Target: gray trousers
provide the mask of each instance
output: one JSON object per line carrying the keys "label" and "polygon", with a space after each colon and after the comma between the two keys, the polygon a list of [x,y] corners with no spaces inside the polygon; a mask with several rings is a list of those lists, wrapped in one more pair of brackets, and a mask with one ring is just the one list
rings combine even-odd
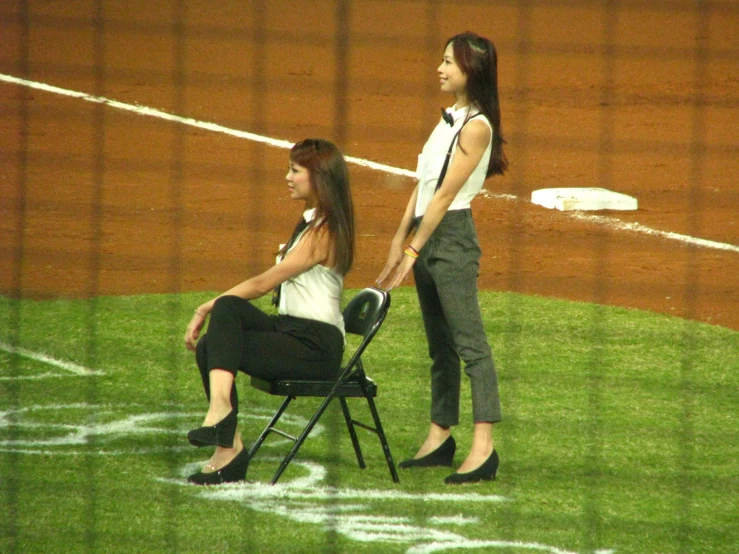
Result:
{"label": "gray trousers", "polygon": [[477,282],[481,252],[470,210],[456,210],[448,212],[422,249],[414,267],[416,286],[431,358],[431,421],[445,428],[459,424],[461,367],[460,358],[465,364],[465,373],[470,377],[473,418],[475,423],[501,421],[497,375],[490,347],[484,330],[478,298]]}

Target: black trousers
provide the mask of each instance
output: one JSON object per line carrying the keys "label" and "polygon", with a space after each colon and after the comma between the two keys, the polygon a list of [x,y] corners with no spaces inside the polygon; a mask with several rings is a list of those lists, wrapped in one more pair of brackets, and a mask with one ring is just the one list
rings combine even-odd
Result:
{"label": "black trousers", "polygon": [[[341,331],[334,325],[314,320],[282,315],[270,315],[263,312],[244,299],[234,296],[224,296],[216,301],[210,316],[207,334],[203,335],[197,344],[196,359],[207,398],[210,399],[209,372],[213,369],[227,370],[235,376],[238,371],[267,380],[288,379],[329,379],[338,377],[343,354],[344,340]],[[238,412],[238,397],[234,380],[231,392],[231,406]]]}

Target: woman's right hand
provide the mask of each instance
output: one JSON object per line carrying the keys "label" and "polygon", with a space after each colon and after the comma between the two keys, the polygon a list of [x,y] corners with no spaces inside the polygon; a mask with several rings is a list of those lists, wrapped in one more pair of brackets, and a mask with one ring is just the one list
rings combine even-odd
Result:
{"label": "woman's right hand", "polygon": [[189,350],[195,352],[197,341],[199,337],[207,315],[196,310],[187,327],[184,338],[186,348]]}
{"label": "woman's right hand", "polygon": [[387,261],[381,273],[376,280],[376,284],[380,287],[383,284],[398,266],[402,260],[403,256],[403,251],[402,244],[398,244],[392,243],[387,260]]}

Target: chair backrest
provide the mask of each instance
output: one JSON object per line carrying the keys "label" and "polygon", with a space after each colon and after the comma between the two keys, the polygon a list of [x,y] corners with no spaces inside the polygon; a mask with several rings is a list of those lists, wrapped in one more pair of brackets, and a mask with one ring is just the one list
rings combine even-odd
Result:
{"label": "chair backrest", "polygon": [[[390,295],[387,291],[370,287],[362,290],[353,297],[343,310],[343,315],[346,332],[362,336],[363,340],[345,367],[350,371],[358,361],[362,353],[379,329],[387,315],[390,305]],[[361,370],[361,361],[359,365]]]}
{"label": "chair backrest", "polygon": [[377,288],[365,288],[354,296],[346,306],[343,311],[343,317],[346,332],[364,336],[373,331],[376,332],[386,315],[390,305],[390,296],[388,292]]}

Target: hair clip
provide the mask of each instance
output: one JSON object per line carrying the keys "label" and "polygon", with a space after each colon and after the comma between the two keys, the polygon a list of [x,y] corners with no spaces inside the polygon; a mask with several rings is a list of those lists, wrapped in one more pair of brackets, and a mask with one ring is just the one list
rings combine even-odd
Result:
{"label": "hair clip", "polygon": [[447,112],[444,108],[441,108],[442,116],[443,120],[451,126],[455,125],[454,124],[454,119],[451,114]]}

